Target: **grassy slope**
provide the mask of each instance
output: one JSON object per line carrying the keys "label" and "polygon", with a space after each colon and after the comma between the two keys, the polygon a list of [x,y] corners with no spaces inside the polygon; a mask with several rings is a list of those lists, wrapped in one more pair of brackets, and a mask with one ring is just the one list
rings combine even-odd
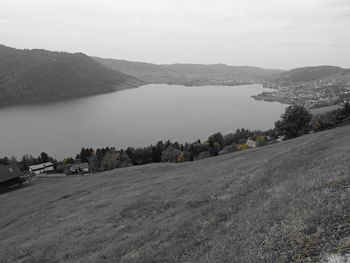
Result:
{"label": "grassy slope", "polygon": [[337,110],[344,108],[340,105],[330,105],[332,106],[327,106],[323,107],[310,109],[310,111],[313,115],[317,115],[326,113]]}
{"label": "grassy slope", "polygon": [[0,262],[214,262],[315,262],[323,252],[342,253],[350,250],[350,212],[345,203],[349,201],[350,167],[350,125],[340,128],[306,136],[273,145],[189,163],[177,164],[154,164],[115,170],[87,177],[77,177],[50,179],[38,179],[30,186],[0,196]]}

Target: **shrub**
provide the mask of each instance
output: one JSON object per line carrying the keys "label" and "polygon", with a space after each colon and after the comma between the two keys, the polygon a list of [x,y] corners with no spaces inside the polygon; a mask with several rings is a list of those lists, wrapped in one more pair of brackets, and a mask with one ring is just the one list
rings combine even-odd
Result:
{"label": "shrub", "polygon": [[186,151],[182,151],[178,156],[177,158],[177,162],[186,162],[190,160],[190,153]]}
{"label": "shrub", "polygon": [[241,144],[237,146],[236,149],[240,151],[244,150],[249,149],[249,146],[246,144]]}
{"label": "shrub", "polygon": [[221,145],[217,142],[216,141],[210,145],[209,151],[211,156],[217,156],[222,148],[223,148],[222,145]]}
{"label": "shrub", "polygon": [[256,146],[258,147],[265,146],[267,143],[266,138],[263,136],[258,136],[255,141],[256,142]]}
{"label": "shrub", "polygon": [[203,143],[198,142],[193,145],[194,149],[193,147],[195,153],[194,156],[198,156],[201,152],[204,152],[209,151],[210,147],[208,143],[207,142],[203,142]]}
{"label": "shrub", "polygon": [[335,110],[330,112],[328,112],[315,116],[314,117],[312,124],[312,130],[316,132],[332,128],[350,123],[350,104],[346,103],[342,109]]}
{"label": "shrub", "polygon": [[220,150],[223,148],[224,144],[224,139],[223,135],[219,132],[214,134],[210,136],[209,135],[208,141],[209,147],[209,151],[211,156],[217,156]]}

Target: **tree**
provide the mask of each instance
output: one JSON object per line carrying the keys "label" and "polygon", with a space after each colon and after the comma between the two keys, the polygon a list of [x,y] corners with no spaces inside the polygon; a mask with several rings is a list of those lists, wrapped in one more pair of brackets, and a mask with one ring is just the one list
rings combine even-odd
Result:
{"label": "tree", "polygon": [[218,132],[214,134],[210,136],[209,135],[208,141],[209,145],[211,145],[215,142],[219,143],[222,147],[224,144],[224,139],[223,135],[219,132]]}
{"label": "tree", "polygon": [[344,107],[336,112],[336,114],[337,124],[340,125],[348,124],[350,121],[350,106],[349,102],[346,102],[344,105]]}
{"label": "tree", "polygon": [[[83,147],[80,152],[81,153],[76,156],[76,159],[80,159],[81,160],[79,161],[83,163],[88,162],[89,158],[91,158],[92,157],[94,152],[92,148],[89,149],[89,148],[86,149]],[[80,158],[77,158],[78,157]]]}
{"label": "tree", "polygon": [[118,166],[120,162],[119,157],[118,159],[119,155],[115,150],[110,150],[105,154],[101,163],[101,169],[102,171],[111,170],[118,167]]}
{"label": "tree", "polygon": [[134,162],[133,159],[134,161],[134,157],[135,149],[132,147],[128,147],[125,151],[126,154],[130,157],[133,162]]}
{"label": "tree", "polygon": [[49,157],[47,153],[43,152],[42,152],[38,158],[42,164],[43,163],[49,162]]}
{"label": "tree", "polygon": [[281,115],[281,119],[275,123],[275,128],[279,135],[284,135],[287,139],[297,137],[309,131],[310,127],[310,122],[312,117],[306,108],[300,105],[293,105],[286,108],[285,113]]}
{"label": "tree", "polygon": [[267,145],[267,142],[265,137],[263,136],[258,136],[255,140],[256,146],[259,147]]}
{"label": "tree", "polygon": [[171,145],[165,149],[162,153],[162,158],[161,156],[162,162],[175,162],[177,161],[180,154],[181,154],[181,150],[175,148]]}
{"label": "tree", "polygon": [[162,153],[165,149],[165,147],[162,141],[158,141],[156,145],[157,146],[152,146],[152,161],[155,162],[161,162]]}
{"label": "tree", "polygon": [[55,171],[55,172],[59,173],[63,173],[64,172],[64,168],[62,164],[63,163],[59,163],[56,168]]}
{"label": "tree", "polygon": [[7,165],[11,162],[9,161],[8,157],[5,157],[1,159],[0,157],[0,164]]}
{"label": "tree", "polygon": [[66,158],[62,161],[63,166],[64,165],[65,166],[69,165],[74,164],[74,159],[70,157]]}
{"label": "tree", "polygon": [[210,136],[209,135],[208,141],[209,147],[209,151],[212,157],[213,156],[217,156],[220,150],[223,148],[224,144],[224,139],[223,135],[219,132],[218,132],[214,134]]}

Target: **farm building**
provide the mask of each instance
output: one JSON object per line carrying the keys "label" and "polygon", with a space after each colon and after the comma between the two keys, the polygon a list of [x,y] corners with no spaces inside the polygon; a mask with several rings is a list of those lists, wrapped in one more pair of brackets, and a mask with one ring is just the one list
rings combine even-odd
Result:
{"label": "farm building", "polygon": [[70,167],[70,171],[73,173],[88,173],[89,171],[89,164],[87,163],[76,163],[78,164],[74,164]]}
{"label": "farm building", "polygon": [[22,177],[22,174],[18,167],[14,164],[10,164],[12,163],[8,164],[0,164],[0,184],[5,184],[13,182],[18,182],[20,178],[21,175]]}
{"label": "farm building", "polygon": [[248,139],[246,143],[249,147],[254,148],[258,147],[257,146],[255,141],[251,139]]}
{"label": "farm building", "polygon": [[36,175],[52,171],[54,171],[54,164],[50,162],[46,162],[41,164],[29,166],[29,172],[32,173],[36,174]]}

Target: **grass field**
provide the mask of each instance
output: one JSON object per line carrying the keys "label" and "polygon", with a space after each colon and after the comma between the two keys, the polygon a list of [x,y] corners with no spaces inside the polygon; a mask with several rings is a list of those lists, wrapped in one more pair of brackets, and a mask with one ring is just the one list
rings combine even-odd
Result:
{"label": "grass field", "polygon": [[330,105],[332,106],[327,106],[319,108],[311,109],[310,112],[314,115],[318,115],[333,111],[338,110],[343,108],[342,106],[338,105]]}
{"label": "grass field", "polygon": [[342,255],[350,252],[350,125],[339,128],[305,136],[273,145],[189,163],[175,164],[162,163],[119,169],[90,176],[59,178],[39,178],[26,187],[0,195],[0,262],[187,262],[317,262],[326,254]]}

